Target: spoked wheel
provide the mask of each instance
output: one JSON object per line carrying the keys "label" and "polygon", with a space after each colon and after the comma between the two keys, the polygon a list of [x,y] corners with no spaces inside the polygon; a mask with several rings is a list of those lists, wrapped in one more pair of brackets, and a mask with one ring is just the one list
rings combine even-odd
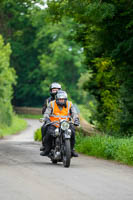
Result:
{"label": "spoked wheel", "polygon": [[70,140],[65,140],[63,154],[63,163],[64,167],[68,167],[67,168],[70,166],[71,156],[71,151]]}

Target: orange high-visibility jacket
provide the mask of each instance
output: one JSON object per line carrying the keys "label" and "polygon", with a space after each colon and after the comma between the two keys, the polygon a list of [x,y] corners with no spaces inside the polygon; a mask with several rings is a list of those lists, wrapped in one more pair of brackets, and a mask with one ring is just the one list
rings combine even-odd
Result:
{"label": "orange high-visibility jacket", "polygon": [[[70,110],[72,105],[73,104],[69,101],[66,102],[66,107],[63,106],[62,110],[60,110],[56,102],[57,101],[54,101],[50,102],[50,103],[53,110],[53,112],[50,116],[50,118],[51,122],[58,121],[60,120],[58,119],[65,119],[69,120],[70,116]],[[52,124],[57,127],[59,126],[56,124]]]}

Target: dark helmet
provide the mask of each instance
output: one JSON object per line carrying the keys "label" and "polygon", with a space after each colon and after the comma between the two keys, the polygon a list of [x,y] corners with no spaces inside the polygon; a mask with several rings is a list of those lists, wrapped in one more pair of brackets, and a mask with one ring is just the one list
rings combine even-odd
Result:
{"label": "dark helmet", "polygon": [[[61,106],[66,106],[67,97],[67,93],[64,91],[60,90],[57,92],[56,99],[56,103]],[[64,99],[64,102],[63,103],[58,101],[60,100],[58,99]]]}
{"label": "dark helmet", "polygon": [[59,83],[53,82],[50,86],[50,94],[52,97],[56,97],[54,96],[58,93],[56,92],[52,92],[52,89],[56,89],[61,90],[61,85]]}

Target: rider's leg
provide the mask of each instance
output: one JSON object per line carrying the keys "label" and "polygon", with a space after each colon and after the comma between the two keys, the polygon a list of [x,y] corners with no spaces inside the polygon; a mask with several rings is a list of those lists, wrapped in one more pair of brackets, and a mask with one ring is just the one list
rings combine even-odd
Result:
{"label": "rider's leg", "polygon": [[44,141],[46,133],[46,129],[45,122],[41,128],[42,142],[42,146],[40,147],[40,151],[44,151],[45,147],[44,146]]}
{"label": "rider's leg", "polygon": [[78,157],[78,155],[75,151],[74,149],[75,143],[75,129],[74,125],[72,125],[70,126],[71,132],[71,153],[73,157]]}
{"label": "rider's leg", "polygon": [[44,151],[40,153],[40,155],[45,156],[49,154],[52,144],[52,136],[51,136],[53,132],[54,132],[56,127],[52,125],[51,125],[47,127],[46,132],[44,143],[45,149]]}

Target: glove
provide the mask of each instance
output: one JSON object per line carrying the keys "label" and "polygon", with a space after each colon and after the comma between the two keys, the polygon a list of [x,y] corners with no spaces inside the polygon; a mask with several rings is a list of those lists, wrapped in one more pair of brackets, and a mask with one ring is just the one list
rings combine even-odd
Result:
{"label": "glove", "polygon": [[77,117],[74,121],[74,125],[77,126],[81,125],[80,124],[79,119]]}

